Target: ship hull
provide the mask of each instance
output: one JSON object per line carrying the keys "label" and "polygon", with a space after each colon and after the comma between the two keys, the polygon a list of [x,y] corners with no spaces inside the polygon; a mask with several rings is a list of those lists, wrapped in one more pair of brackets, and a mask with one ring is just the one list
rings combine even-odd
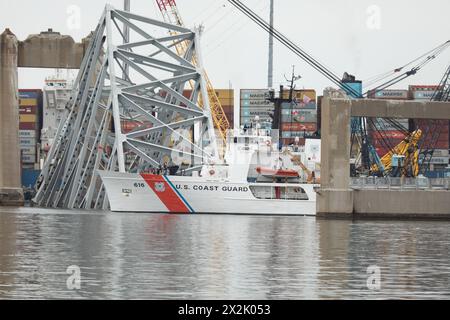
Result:
{"label": "ship hull", "polygon": [[[222,214],[271,215],[293,215],[314,216],[316,212],[316,196],[313,185],[305,184],[274,184],[238,183],[222,181],[209,181],[199,177],[167,176],[148,174],[134,174],[99,171],[105,187],[112,211],[121,212],[171,213],[176,214]],[[301,196],[302,200],[291,199],[292,195],[296,198]],[[259,190],[263,191],[259,197]]]}

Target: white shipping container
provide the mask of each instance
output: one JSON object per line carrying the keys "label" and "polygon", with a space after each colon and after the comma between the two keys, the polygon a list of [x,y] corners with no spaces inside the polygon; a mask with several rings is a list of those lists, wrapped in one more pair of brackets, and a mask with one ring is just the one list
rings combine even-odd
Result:
{"label": "white shipping container", "polygon": [[20,146],[20,151],[21,149],[22,154],[36,154],[36,147],[32,147]]}
{"label": "white shipping container", "polygon": [[22,138],[35,138],[36,136],[36,131],[34,130],[19,130],[19,137]]}
{"label": "white shipping container", "polygon": [[414,91],[413,94],[413,99],[416,100],[422,100],[431,101],[431,100],[435,93],[435,91]]}
{"label": "white shipping container", "polygon": [[36,160],[36,156],[34,155],[22,155],[22,163],[33,164],[34,164]]}
{"label": "white shipping container", "polygon": [[36,152],[30,153],[23,153],[22,151],[22,157],[29,157],[36,158]]}
{"label": "white shipping container", "polygon": [[449,150],[447,149],[435,149],[433,153],[433,157],[449,157]]}
{"label": "white shipping container", "polygon": [[36,146],[36,139],[34,138],[20,138],[19,143],[20,146],[28,146],[33,147],[31,146]]}
{"label": "white shipping container", "polygon": [[408,90],[382,90],[380,91],[379,91],[374,94],[373,93],[369,93],[369,98],[382,99],[396,99],[407,100],[408,98]]}
{"label": "white shipping container", "polygon": [[448,165],[449,163],[449,159],[448,155],[447,157],[434,157],[434,155],[430,162],[432,164],[437,164]]}

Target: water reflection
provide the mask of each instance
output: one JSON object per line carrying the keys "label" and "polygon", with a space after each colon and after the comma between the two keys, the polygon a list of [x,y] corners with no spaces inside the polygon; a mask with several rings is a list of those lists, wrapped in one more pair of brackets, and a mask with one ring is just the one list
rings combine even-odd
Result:
{"label": "water reflection", "polygon": [[[20,210],[4,209],[0,214],[0,298],[41,298],[174,299],[260,299],[421,298],[441,298],[450,296],[450,243],[449,222],[373,222],[317,221],[313,218],[297,217],[201,216],[182,216],[89,212],[74,212],[25,208]],[[72,265],[80,266],[82,273],[81,290],[73,291],[66,287],[66,268]],[[374,292],[367,289],[367,266],[378,265],[382,273],[381,290]]]}

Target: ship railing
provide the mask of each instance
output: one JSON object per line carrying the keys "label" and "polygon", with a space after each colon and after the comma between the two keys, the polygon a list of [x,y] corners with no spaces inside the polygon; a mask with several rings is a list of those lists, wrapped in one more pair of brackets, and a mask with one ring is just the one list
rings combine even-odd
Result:
{"label": "ship railing", "polygon": [[357,190],[361,189],[384,190],[382,189],[389,190],[450,190],[450,178],[428,178],[424,177],[412,178],[386,177],[355,177],[351,179],[351,183],[350,188]]}

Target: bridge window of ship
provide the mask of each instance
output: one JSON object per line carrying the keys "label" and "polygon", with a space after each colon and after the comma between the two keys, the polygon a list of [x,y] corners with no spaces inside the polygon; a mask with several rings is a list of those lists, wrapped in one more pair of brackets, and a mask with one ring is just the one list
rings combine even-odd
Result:
{"label": "bridge window of ship", "polygon": [[285,186],[251,186],[250,189],[252,193],[256,198],[261,199],[268,199],[272,200],[276,199],[283,200],[310,200],[306,192],[303,188],[295,186],[283,187]]}

